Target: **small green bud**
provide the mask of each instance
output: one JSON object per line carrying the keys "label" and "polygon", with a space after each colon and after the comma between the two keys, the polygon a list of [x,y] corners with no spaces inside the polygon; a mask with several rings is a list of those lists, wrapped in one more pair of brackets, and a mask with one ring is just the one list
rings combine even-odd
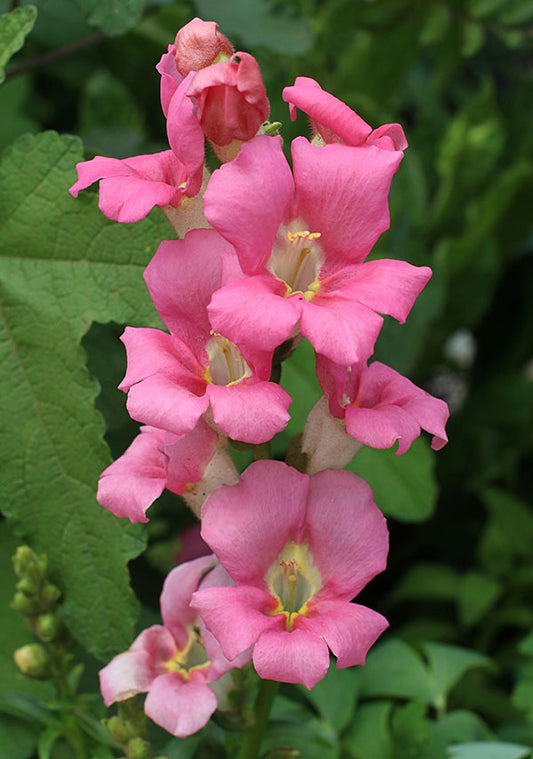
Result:
{"label": "small green bud", "polygon": [[47,608],[55,604],[59,599],[61,595],[61,592],[58,587],[49,582],[46,582],[41,592],[40,596],[43,603]]}
{"label": "small green bud", "polygon": [[16,664],[22,673],[30,677],[41,679],[47,679],[50,675],[50,656],[44,647],[41,644],[35,643],[26,645],[16,650],[14,654],[14,659]]}
{"label": "small green bud", "polygon": [[114,716],[103,721],[105,726],[111,738],[120,744],[125,744],[133,738],[135,737],[135,732],[130,724],[117,716]]}
{"label": "small green bud", "polygon": [[37,618],[35,625],[35,631],[38,637],[43,641],[48,643],[52,641],[57,637],[61,624],[57,616],[49,612],[48,613],[42,614]]}
{"label": "small green bud", "polygon": [[28,616],[32,616],[39,613],[40,607],[39,602],[34,598],[27,596],[24,592],[17,591],[14,596],[11,602],[11,608],[23,615]]}
{"label": "small green bud", "polygon": [[35,582],[33,578],[27,577],[23,577],[16,585],[17,590],[22,592],[29,596],[35,595],[39,589],[39,584]]}
{"label": "small green bud", "polygon": [[47,572],[48,563],[45,555],[39,556],[27,545],[23,545],[18,547],[13,558],[13,562],[15,574],[21,579],[25,577],[29,577],[38,585],[44,578]]}
{"label": "small green bud", "polygon": [[126,747],[126,754],[129,759],[148,759],[150,747],[149,743],[140,737],[135,737],[129,741]]}

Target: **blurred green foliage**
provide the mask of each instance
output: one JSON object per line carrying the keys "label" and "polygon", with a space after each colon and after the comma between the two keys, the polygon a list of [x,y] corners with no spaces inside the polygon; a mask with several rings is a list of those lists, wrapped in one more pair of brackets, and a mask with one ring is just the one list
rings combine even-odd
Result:
{"label": "blurred green foliage", "polygon": [[[104,425],[92,409],[96,393],[113,456],[119,456],[135,433],[116,387],[125,367],[119,336],[122,323],[147,324],[156,319],[142,287],[141,272],[162,236],[170,233],[157,209],[139,226],[113,225],[97,213],[95,192],[73,201],[66,195],[81,148],[70,136],[19,137],[49,130],[82,136],[86,159],[97,153],[118,157],[166,149],[156,64],[178,28],[196,15],[216,19],[237,48],[254,53],[260,64],[271,102],[271,119],[282,121],[285,144],[308,129],[303,114],[292,124],[280,91],[299,74],[313,77],[373,125],[401,121],[410,144],[391,193],[391,228],[372,253],[430,265],[435,273],[404,326],[387,319],[375,356],[450,403],[449,445],[434,456],[422,440],[405,457],[365,450],[351,467],[368,479],[389,519],[392,543],[388,569],[359,598],[388,616],[392,630],[370,653],[366,669],[334,670],[311,693],[287,685],[277,702],[264,748],[267,756],[338,757],[342,759],[510,759],[530,756],[533,745],[533,514],[531,508],[533,423],[533,110],[533,6],[529,0],[237,0],[231,2],[152,0],[0,0],[0,94],[2,309],[5,414],[1,456],[10,485],[3,492],[4,544],[14,546],[13,530],[30,538],[37,550],[47,550],[55,577],[67,597],[66,619],[84,645],[103,657],[128,644],[136,612],[126,595],[125,561],[143,547],[140,535],[105,517],[94,500],[95,478],[110,459],[101,440]],[[312,351],[302,345],[283,369],[282,383],[295,397],[292,426],[273,443],[280,453],[318,396]],[[0,756],[29,759],[38,739],[35,723],[0,699]],[[222,730],[214,723],[201,736],[178,742],[156,733],[155,742],[172,759],[226,756]],[[148,537],[153,547],[175,536],[191,520],[167,495],[154,508]],[[155,608],[162,577],[146,553],[132,565],[133,588],[142,602]],[[8,621],[2,639],[5,650],[22,646],[20,625]],[[117,562],[116,591],[102,591],[102,578],[109,577],[108,554]],[[50,740],[50,759],[72,759],[67,744]],[[41,699],[44,690],[26,682],[17,690]],[[8,664],[1,695],[17,685]],[[1,568],[2,588],[14,582],[7,562]],[[95,610],[99,592],[105,595],[99,623]]]}

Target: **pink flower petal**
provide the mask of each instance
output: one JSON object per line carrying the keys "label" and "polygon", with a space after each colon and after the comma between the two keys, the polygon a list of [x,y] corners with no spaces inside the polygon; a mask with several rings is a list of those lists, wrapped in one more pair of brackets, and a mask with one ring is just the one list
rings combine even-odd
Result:
{"label": "pink flower petal", "polygon": [[192,431],[203,413],[207,410],[209,403],[207,396],[198,396],[177,383],[175,379],[163,374],[154,374],[134,385],[128,392],[127,407],[130,416],[137,421],[168,430],[179,436],[183,435]]}
{"label": "pink flower petal", "polygon": [[266,442],[285,428],[290,418],[287,410],[292,401],[291,397],[278,385],[272,382],[246,380],[231,386],[210,385],[207,389],[214,421],[219,428],[231,438],[248,443],[257,444]]}
{"label": "pink flower petal", "polygon": [[182,738],[189,736],[204,727],[217,707],[217,699],[214,693],[205,682],[199,682],[194,680],[184,683],[177,673],[169,673],[158,677],[151,686],[145,702],[145,712],[149,718],[173,735]]}
{"label": "pink flower petal", "polygon": [[157,675],[153,668],[150,656],[145,651],[126,651],[116,657],[105,667],[100,672],[100,689],[106,706],[110,706],[112,703],[130,698],[139,693],[146,692]]}
{"label": "pink flower petal", "polygon": [[227,285],[213,294],[208,310],[210,320],[214,330],[222,334],[240,347],[243,353],[252,346],[266,352],[271,352],[289,337],[301,314],[301,303],[293,298],[283,298],[286,291],[285,284],[269,275],[249,277]]}
{"label": "pink flower petal", "polygon": [[385,151],[373,146],[354,147],[337,144],[333,144],[322,147],[312,145],[302,136],[292,142],[293,166],[296,190],[296,214],[303,219],[308,230],[321,233],[320,244],[330,260],[334,258],[351,263],[358,263],[365,259],[379,237],[389,226],[388,194],[392,177],[397,170],[403,154],[399,152]]}
{"label": "pink flower petal", "polygon": [[170,633],[161,625],[154,625],[141,633],[136,639],[129,650],[117,656],[105,667],[100,672],[100,683],[102,695],[107,706],[115,701],[124,700],[137,694],[147,691],[159,673],[159,665],[172,657],[175,651],[174,641]]}
{"label": "pink flower petal", "polygon": [[178,205],[183,197],[185,182],[187,177],[185,167],[171,151],[165,151],[160,153],[130,157],[122,160],[98,156],[91,160],[77,164],[78,180],[69,190],[70,194],[77,198],[79,192],[100,179],[99,208],[108,218],[121,222],[135,222],[145,217],[154,206]]}
{"label": "pink flower petal", "polygon": [[185,648],[189,637],[187,627],[193,626],[197,620],[197,612],[190,607],[191,596],[197,589],[202,579],[216,564],[216,558],[211,554],[175,567],[169,574],[164,583],[160,600],[161,612],[164,625],[171,633],[180,649]]}
{"label": "pink flower petal", "polygon": [[262,123],[268,118],[269,105],[259,66],[254,58],[249,53],[237,52],[230,60],[214,64],[199,71],[192,81],[187,94],[198,102],[198,118],[208,139],[216,145],[228,145],[235,139],[245,141],[255,136]]}
{"label": "pink flower petal", "polygon": [[183,240],[162,241],[155,254],[145,270],[144,277],[154,304],[160,316],[172,333],[193,349],[198,358],[204,353],[205,345],[210,336],[211,327],[206,310],[213,293],[229,281],[226,272],[231,270],[232,264],[225,265],[225,259],[235,259],[234,266],[238,268],[235,252],[231,246],[213,230],[197,229],[188,233]]}
{"label": "pink flower petal", "polygon": [[279,137],[272,137],[262,135],[254,138],[243,145],[237,157],[213,173],[204,197],[205,215],[214,228],[235,247],[244,272],[250,275],[262,272],[270,255],[278,229],[284,218],[287,205],[292,199],[294,186],[291,171],[283,153]]}
{"label": "pink flower petal", "polygon": [[298,626],[317,636],[323,638],[337,659],[337,667],[342,668],[357,665],[364,665],[366,655],[369,649],[388,626],[387,620],[380,614],[364,606],[338,601],[325,601],[317,603],[310,618],[298,617]]}
{"label": "pink flower petal", "polygon": [[297,538],[301,533],[304,520],[309,483],[309,478],[280,462],[263,460],[251,464],[243,474],[239,483],[234,486],[223,486],[213,492],[205,504],[202,516],[202,536],[217,556],[222,564],[236,582],[256,584],[260,587],[264,587],[263,577],[286,543]]}
{"label": "pink flower petal", "polygon": [[346,366],[368,358],[374,350],[374,345],[383,324],[383,318],[373,311],[354,300],[340,297],[335,293],[318,294],[309,302],[303,302],[300,331],[313,345],[317,353],[325,356],[336,363]]}
{"label": "pink flower petal", "polygon": [[134,440],[125,453],[102,472],[98,484],[97,499],[100,505],[119,517],[126,517],[133,522],[148,522],[145,513],[148,508],[161,494],[167,483],[166,464],[167,458],[159,448],[170,435],[162,431],[151,427],[142,427],[140,433]]}
{"label": "pink flower petal", "polygon": [[163,54],[159,62],[155,67],[161,76],[160,87],[160,96],[163,113],[167,118],[169,104],[179,85],[183,80],[183,76],[178,70],[175,57],[175,49],[174,45],[168,45],[168,52]]}
{"label": "pink flower petal", "polygon": [[133,385],[155,374],[164,374],[187,387],[193,392],[201,395],[205,390],[205,382],[201,378],[203,368],[188,346],[179,339],[160,330],[149,328],[138,328],[126,327],[121,339],[126,348],[128,360],[127,373],[118,388],[127,392]]}
{"label": "pink flower petal", "polygon": [[183,493],[186,485],[199,482],[203,479],[207,467],[215,453],[219,435],[201,419],[192,431],[174,442],[168,441],[161,446],[161,451],[168,457],[167,466],[167,489],[179,494]]}
{"label": "pink flower petal", "polygon": [[347,433],[365,445],[379,449],[391,448],[398,439],[399,443],[397,454],[400,455],[406,452],[412,443],[420,434],[420,427],[415,418],[399,406],[391,405],[383,405],[372,408],[360,408],[356,406],[347,406],[345,419]]}
{"label": "pink flower petal", "polygon": [[324,588],[319,592],[320,598],[337,598],[350,601],[377,574],[385,569],[388,550],[388,532],[385,518],[374,502],[372,491],[366,482],[351,472],[340,470],[326,470],[311,476],[307,503],[306,530],[310,552],[323,580]]}
{"label": "pink flower petal", "polygon": [[289,632],[285,630],[270,630],[262,633],[253,649],[253,663],[260,678],[290,683],[300,683],[310,689],[326,676],[329,665],[329,653],[327,645],[322,638],[303,629],[296,628]]}
{"label": "pink flower petal", "polygon": [[270,616],[270,613],[276,605],[275,599],[267,592],[254,587],[246,586],[242,587],[228,587],[208,588],[196,592],[192,597],[191,606],[197,610],[206,626],[218,641],[225,657],[231,661],[251,647],[263,632],[276,628],[281,629],[285,624],[285,617],[281,615]]}
{"label": "pink flower petal", "polygon": [[187,174],[186,194],[190,197],[197,195],[201,189],[202,181],[205,150],[205,137],[195,111],[195,104],[187,95],[187,91],[196,72],[190,72],[178,86],[168,105],[167,120],[167,132],[168,140],[173,152],[179,161],[185,166]]}
{"label": "pink flower petal", "polygon": [[[391,315],[402,323],[405,321],[417,297],[432,275],[431,269],[427,267],[416,267],[404,261],[388,259],[380,259],[345,268],[339,274],[339,288],[336,292],[345,296],[350,295],[364,305],[379,313]],[[336,277],[333,275],[327,282],[328,289],[334,290]]]}
{"label": "pink flower petal", "polygon": [[343,142],[354,146],[363,144],[372,131],[369,125],[342,101],[322,89],[316,80],[306,77],[297,77],[293,86],[285,87],[282,93],[282,98],[290,104],[290,114],[293,122],[296,118],[297,107],[309,116],[312,126],[318,130],[326,142]]}

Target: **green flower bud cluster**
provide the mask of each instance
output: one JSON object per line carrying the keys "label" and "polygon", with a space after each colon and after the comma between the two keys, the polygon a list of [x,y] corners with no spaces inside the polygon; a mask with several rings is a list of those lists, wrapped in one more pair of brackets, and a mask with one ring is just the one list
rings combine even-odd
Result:
{"label": "green flower bud cluster", "polygon": [[70,638],[59,616],[58,604],[61,594],[59,588],[48,580],[48,562],[46,556],[37,554],[27,546],[19,546],[13,559],[14,570],[18,580],[15,593],[11,603],[12,608],[27,618],[28,623],[41,642],[27,645],[20,648],[14,654],[15,663],[26,676],[42,679],[54,679],[59,671],[66,671],[68,663],[68,650],[71,646]]}
{"label": "green flower bud cluster", "polygon": [[[145,739],[147,722],[142,703],[134,698],[119,703],[117,715],[102,721],[112,739],[122,746],[124,753],[123,759],[149,759],[152,755],[150,749],[150,743]],[[152,759],[167,759],[162,756],[157,756]]]}

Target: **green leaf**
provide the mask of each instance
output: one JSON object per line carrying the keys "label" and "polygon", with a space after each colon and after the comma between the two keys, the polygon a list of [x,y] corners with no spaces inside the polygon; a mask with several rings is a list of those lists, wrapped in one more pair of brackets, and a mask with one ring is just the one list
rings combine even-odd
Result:
{"label": "green leaf", "polygon": [[83,158],[79,140],[49,132],[34,137],[24,136],[4,155],[0,170],[0,212],[3,247],[0,263],[1,320],[0,351],[4,416],[0,437],[0,460],[3,468],[2,491],[4,510],[36,550],[48,554],[52,578],[64,592],[64,617],[81,644],[103,660],[130,646],[138,607],[129,586],[126,562],[141,551],[144,543],[140,529],[114,517],[96,504],[95,493],[98,476],[111,460],[103,440],[103,422],[93,406],[98,389],[85,369],[85,354],[78,343],[93,321],[154,324],[154,313],[142,280],[142,269],[168,228],[149,219],[133,226],[110,223],[95,208],[96,196],[88,193],[74,201],[66,191],[75,179],[74,164]]}
{"label": "green leaf", "polygon": [[422,645],[423,650],[428,659],[433,683],[433,704],[438,707],[443,706],[450,691],[470,669],[490,666],[491,662],[489,658],[475,651],[462,648],[442,643],[429,642]]}
{"label": "green leaf", "polygon": [[296,756],[306,757],[306,759],[337,759],[339,755],[339,749],[337,739],[330,725],[312,718],[304,722],[291,722],[271,720],[261,744],[262,756],[266,755],[270,752],[274,753],[275,748],[290,747],[300,752]]}
{"label": "green leaf", "polygon": [[353,759],[367,759],[374,757],[381,759],[394,759],[394,750],[389,721],[393,704],[389,701],[378,701],[361,704],[355,714],[349,731],[343,738],[342,742]]}
{"label": "green leaf", "polygon": [[88,20],[90,24],[99,28],[107,35],[112,37],[122,35],[134,26],[141,17],[144,7],[144,0],[77,0],[81,7],[88,15]]}
{"label": "green leaf", "polygon": [[472,741],[491,740],[493,736],[488,727],[478,715],[472,712],[464,710],[455,710],[444,715],[438,720],[432,723],[431,729],[432,735],[433,745],[443,750],[453,743]]}
{"label": "green leaf", "polygon": [[414,566],[405,574],[395,588],[392,597],[395,602],[404,600],[419,599],[429,599],[450,601],[456,598],[460,581],[460,575],[456,570],[446,565],[423,563]]}
{"label": "green leaf", "polygon": [[408,452],[398,457],[393,450],[378,450],[365,447],[355,458],[348,468],[366,480],[373,489],[376,503],[386,515],[405,522],[419,522],[428,519],[434,511],[437,497],[437,487],[434,475],[434,455],[424,439],[415,440]]}
{"label": "green leaf", "polygon": [[506,492],[495,489],[486,489],[481,495],[482,500],[490,515],[490,520],[480,542],[480,552],[483,563],[493,571],[508,570],[521,558],[529,560],[533,543],[533,516],[527,504]]}
{"label": "green leaf", "polygon": [[237,34],[247,47],[263,46],[275,53],[300,55],[309,50],[312,40],[310,28],[305,18],[297,18],[278,8],[274,11],[267,0],[225,0],[223,4],[216,0],[197,0],[196,5],[202,18],[215,18],[220,25],[221,31],[226,35]]}
{"label": "green leaf", "polygon": [[531,756],[531,749],[530,747],[517,744],[500,742],[471,742],[454,745],[449,750],[449,754],[450,759],[524,759]]}
{"label": "green leaf", "polygon": [[10,13],[1,15],[0,18],[0,84],[5,80],[5,66],[12,56],[23,46],[25,38],[29,34],[33,27],[37,16],[37,10],[35,6],[31,5],[21,8],[17,8]]}
{"label": "green leaf", "polygon": [[418,654],[409,646],[399,639],[392,639],[373,648],[369,653],[361,677],[362,681],[361,696],[372,696],[403,698],[416,700],[428,705],[433,704],[434,696],[434,687],[429,675],[427,668]]}
{"label": "green leaf", "polygon": [[489,576],[475,571],[466,574],[462,579],[458,587],[458,601],[459,617],[463,625],[470,626],[476,624],[493,606],[501,595],[503,589],[501,583]]}
{"label": "green leaf", "polygon": [[329,722],[336,732],[341,732],[348,724],[354,714],[360,688],[360,670],[355,668],[337,669],[332,662],[325,678],[316,685],[310,692],[302,686],[301,690],[317,709],[322,717]]}

